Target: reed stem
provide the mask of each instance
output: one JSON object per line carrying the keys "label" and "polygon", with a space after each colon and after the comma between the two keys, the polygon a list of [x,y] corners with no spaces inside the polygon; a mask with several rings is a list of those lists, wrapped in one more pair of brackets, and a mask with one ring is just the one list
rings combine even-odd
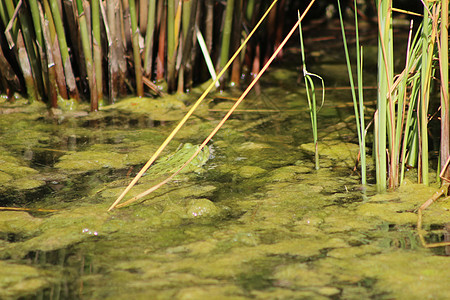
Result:
{"label": "reed stem", "polygon": [[231,38],[232,30],[233,19],[234,5],[234,0],[228,0],[226,6],[225,18],[225,22],[222,34],[222,40],[220,56],[220,61],[219,68],[222,69],[228,61],[229,55]]}
{"label": "reed stem", "polygon": [[[450,112],[449,114],[450,106],[448,97],[449,95],[449,90],[448,86],[449,78],[448,62],[449,64],[448,53],[448,28],[449,0],[442,0],[440,31],[440,42],[439,53],[441,97],[441,134],[440,157],[440,169],[442,170],[450,155]],[[450,178],[450,172],[448,169],[443,175],[444,178]]]}
{"label": "reed stem", "polygon": [[92,41],[93,57],[95,69],[95,77],[97,93],[97,98],[100,103],[103,103],[103,79],[102,56],[101,33],[100,22],[101,18],[100,13],[100,5],[103,5],[97,0],[92,0],[91,3],[92,10],[91,8],[92,32]]}
{"label": "reed stem", "polygon": [[142,75],[141,61],[139,42],[139,30],[137,24],[136,9],[135,4],[135,0],[129,0],[129,7],[131,27],[133,55],[135,75],[137,97],[143,97],[144,95]]}
{"label": "reed stem", "polygon": [[[58,2],[55,0],[49,0],[50,7],[56,31],[56,35],[58,39],[60,53],[61,53],[62,64],[63,64],[66,83],[69,90],[69,97],[79,102],[79,96],[74,74],[73,73],[72,65],[70,59],[65,33],[64,27],[59,9]],[[49,1],[45,0],[43,1]]]}
{"label": "reed stem", "polygon": [[155,16],[156,4],[156,0],[150,0],[148,6],[147,23],[145,43],[144,50],[144,75],[151,79],[152,67],[152,60],[153,44],[155,28]]}
{"label": "reed stem", "polygon": [[387,129],[389,125],[387,122],[387,109],[388,96],[390,92],[389,85],[389,81],[392,76],[393,65],[392,62],[392,42],[391,1],[387,1],[379,0],[378,5],[378,20],[379,32],[378,55],[378,83],[377,106],[377,128],[375,132],[375,151],[376,173],[376,185],[379,192],[385,191],[387,186],[387,172],[386,147]]}

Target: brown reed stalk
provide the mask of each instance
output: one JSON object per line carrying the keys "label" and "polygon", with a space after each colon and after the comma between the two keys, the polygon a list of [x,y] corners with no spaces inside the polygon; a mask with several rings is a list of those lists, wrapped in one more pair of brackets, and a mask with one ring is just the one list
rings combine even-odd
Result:
{"label": "brown reed stalk", "polygon": [[166,38],[166,30],[167,26],[166,17],[166,12],[165,5],[164,7],[161,0],[158,4],[158,14],[157,12],[158,17],[159,31],[158,50],[156,64],[157,62],[156,79],[157,82],[161,82],[164,80],[164,76],[165,70],[164,65],[166,54],[165,56]]}

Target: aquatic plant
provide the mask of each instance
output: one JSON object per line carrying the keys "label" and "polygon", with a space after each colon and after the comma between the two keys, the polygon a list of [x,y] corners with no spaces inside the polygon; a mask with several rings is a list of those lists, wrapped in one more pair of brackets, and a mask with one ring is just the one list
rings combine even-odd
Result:
{"label": "aquatic plant", "polygon": [[[428,207],[440,197],[448,194],[449,176],[449,140],[448,67],[448,1],[436,2],[423,1],[423,19],[413,39],[413,22],[411,22],[406,52],[406,59],[403,71],[398,75],[394,76],[394,55],[393,48],[394,38],[393,34],[392,11],[409,14],[409,12],[393,8],[391,1],[378,0],[377,4],[378,32],[378,69],[377,110],[374,117],[374,158],[376,165],[376,182],[377,190],[381,192],[398,187],[403,181],[407,165],[418,167],[418,182],[429,185],[429,145],[428,140],[430,125],[429,109],[433,93],[431,81],[436,79],[435,74],[438,68],[440,77],[437,81],[440,87],[441,131],[439,164],[436,168],[441,171],[439,176],[443,181],[442,187],[418,209],[418,218],[417,227],[422,244],[426,247],[436,247],[449,245],[450,243],[427,244],[423,236],[422,227],[422,214]],[[355,107],[360,147],[365,141],[361,139],[361,133],[365,133],[362,124],[358,124],[358,117],[363,111],[357,109],[345,34],[343,27],[342,14],[339,8],[344,45]],[[362,57],[357,51],[358,72],[360,72]],[[358,84],[358,89],[362,91],[362,85]],[[439,60],[439,65],[433,62]],[[357,20],[357,12],[354,19]],[[358,26],[356,20],[356,31]],[[355,0],[355,10],[357,5]]]}
{"label": "aquatic plant", "polygon": [[[340,20],[341,29],[343,41],[345,55],[348,73],[349,81],[351,89],[357,131],[358,137],[359,151],[361,171],[361,182],[364,186],[367,182],[366,174],[367,170],[366,161],[366,133],[364,117],[363,78],[363,65],[362,67],[363,59],[363,52],[359,44],[358,15],[355,11],[354,18],[355,17],[356,56],[357,70],[357,82],[358,98],[356,94],[350,59],[343,20],[340,1],[337,0],[338,13]],[[357,1],[355,0],[354,3],[355,10],[357,9]]]}
{"label": "aquatic plant", "polygon": [[[253,26],[267,6],[253,1],[238,0],[225,2],[192,0],[186,1],[169,0],[97,1],[59,1],[55,0],[29,1],[8,0],[0,2],[0,62],[5,71],[0,74],[0,93],[7,93],[10,97],[16,92],[21,93],[31,101],[46,101],[49,107],[58,107],[58,100],[91,100],[91,110],[98,110],[98,101],[102,104],[105,97],[111,104],[121,97],[131,94],[140,97],[147,95],[159,96],[162,90],[169,92],[183,92],[211,77],[211,70],[221,70],[247,33],[245,29]],[[266,57],[253,51],[263,43],[265,51],[271,51],[281,36],[285,22],[271,22],[275,31],[263,30],[252,44],[243,49],[244,53],[236,59],[232,70],[227,71],[220,80],[224,87],[229,83],[229,78],[238,84],[242,75],[257,70],[253,67]],[[276,1],[275,8],[272,13],[272,19],[281,18],[288,5],[296,5],[285,1]],[[206,46],[199,50],[202,36]],[[210,58],[206,70],[204,57]]]}
{"label": "aquatic plant", "polygon": [[[322,105],[323,105],[325,94],[325,87],[324,83],[323,78],[316,74],[308,72],[306,68],[305,54],[303,40],[302,32],[301,23],[299,23],[300,43],[301,47],[302,63],[303,76],[305,81],[306,92],[310,114],[313,136],[315,159],[315,169],[318,170],[320,166],[319,161],[318,140],[317,117],[317,109],[315,89],[313,77],[317,78],[321,81],[322,87]],[[300,18],[300,13],[298,13],[298,17]]]}
{"label": "aquatic plant", "polygon": [[[393,8],[391,2],[379,0],[377,4],[378,32],[378,71],[377,108],[374,118],[374,129],[373,152],[376,168],[376,183],[378,191],[384,191],[388,188],[396,188],[402,183],[407,166],[418,166],[418,181],[429,185],[429,176],[428,137],[430,116],[428,110],[433,92],[431,82],[435,78],[435,73],[438,65],[432,62],[443,59],[439,64],[441,91],[441,144],[440,169],[445,165],[449,157],[448,150],[448,86],[444,83],[448,81],[448,60],[446,56],[448,51],[447,36],[439,38],[439,29],[438,25],[443,14],[440,10],[441,4],[436,2],[424,2],[424,15],[422,23],[413,35],[412,20],[407,44],[405,66],[401,73],[394,76],[394,67],[392,10],[406,15],[413,13]],[[363,163],[363,150],[365,139],[364,116],[362,98],[362,56],[360,52],[358,32],[357,13],[355,12],[357,74],[358,80],[359,104],[357,104],[346,41],[341,11],[338,4],[341,21],[341,26],[349,73],[349,77],[354,103],[361,154],[362,174],[365,167]],[[366,181],[363,175],[362,182]]]}

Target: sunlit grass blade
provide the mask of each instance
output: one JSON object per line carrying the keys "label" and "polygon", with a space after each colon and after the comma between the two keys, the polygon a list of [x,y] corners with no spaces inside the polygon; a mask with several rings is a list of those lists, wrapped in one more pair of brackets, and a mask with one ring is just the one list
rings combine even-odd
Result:
{"label": "sunlit grass blade", "polygon": [[363,91],[362,68],[363,55],[359,43],[359,37],[357,13],[357,5],[356,1],[354,2],[355,12],[355,24],[356,46],[357,76],[358,96],[356,94],[352,70],[348,48],[344,25],[340,2],[339,0],[338,1],[338,13],[340,20],[341,30],[346,61],[348,76],[351,89],[357,132],[360,152],[361,168],[361,182],[364,186],[367,180],[366,175],[366,153],[365,136],[366,136],[365,129],[364,114]]}
{"label": "sunlit grass blade", "polygon": [[195,28],[197,40],[199,44],[202,53],[209,72],[213,80],[216,81],[216,87],[219,87],[220,85],[216,80],[217,77],[212,60],[208,52],[206,44],[200,31],[197,27]]}

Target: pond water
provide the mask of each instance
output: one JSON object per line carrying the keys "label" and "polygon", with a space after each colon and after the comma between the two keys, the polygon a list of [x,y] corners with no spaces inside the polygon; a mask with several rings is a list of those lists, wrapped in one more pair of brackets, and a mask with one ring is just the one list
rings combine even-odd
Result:
{"label": "pond water", "polygon": [[[415,230],[417,208],[432,195],[437,186],[426,187],[415,183],[412,175],[398,191],[376,195],[372,185],[362,188],[355,168],[358,148],[349,90],[327,90],[326,100],[319,112],[319,135],[320,169],[315,171],[311,128],[304,87],[297,83],[298,71],[294,63],[284,61],[265,75],[257,92],[253,92],[209,144],[208,152],[191,168],[155,192],[128,206],[107,212],[108,208],[158,147],[195,99],[195,93],[181,98],[173,96],[163,100],[129,99],[95,113],[54,111],[53,117],[40,104],[24,105],[20,99],[14,105],[3,102],[0,108],[0,200],[2,206],[28,208],[29,211],[0,210],[0,298],[6,299],[279,299],[447,299],[450,275],[448,251],[445,247],[430,249],[422,247]],[[161,159],[140,180],[124,199],[139,194],[160,181],[188,157],[182,150],[201,143],[238,96],[237,91],[211,95],[171,143]],[[424,222],[427,242],[437,242],[449,237],[444,228],[450,217],[450,201],[433,204],[425,213]],[[326,65],[318,63],[314,70],[321,75],[346,72],[344,64]],[[373,113],[374,91],[368,90],[367,118]],[[369,181],[373,183],[373,174],[369,173]]]}

